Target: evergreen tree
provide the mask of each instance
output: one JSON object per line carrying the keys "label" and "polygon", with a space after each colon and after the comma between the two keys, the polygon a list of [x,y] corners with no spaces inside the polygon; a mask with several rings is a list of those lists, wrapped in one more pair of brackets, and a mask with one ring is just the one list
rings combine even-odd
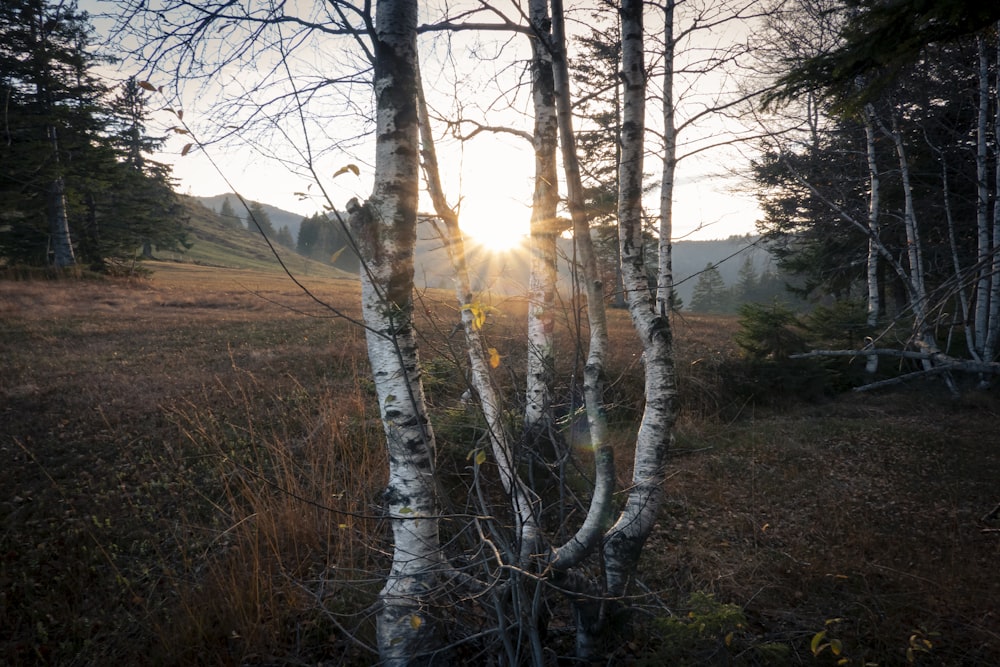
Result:
{"label": "evergreen tree", "polygon": [[717,267],[709,262],[700,274],[692,293],[690,308],[690,312],[707,313],[720,313],[727,312],[730,307],[730,295],[723,278]]}
{"label": "evergreen tree", "polygon": [[92,30],[86,13],[77,11],[75,3],[51,3],[44,0],[9,0],[0,4],[0,93],[5,101],[4,138],[0,152],[0,255],[10,261],[41,265],[69,266],[80,260],[98,269],[106,268],[106,259],[133,256],[141,244],[176,247],[184,242],[182,224],[166,166],[146,160],[144,154],[156,148],[160,140],[147,137],[144,127],[146,107],[137,83],[133,80],[112,100],[109,89],[91,72],[100,61],[90,50]]}
{"label": "evergreen tree", "polygon": [[248,229],[254,232],[258,231],[262,233],[269,239],[274,240],[277,234],[269,215],[260,202],[250,202],[248,216],[246,221]]}
{"label": "evergreen tree", "polygon": [[0,92],[5,102],[0,184],[5,219],[11,223],[0,234],[0,253],[11,259],[37,264],[73,265],[76,260],[70,228],[67,192],[67,173],[79,162],[74,159],[79,152],[86,151],[98,125],[94,104],[104,92],[103,87],[89,71],[95,60],[86,50],[90,32],[86,14],[77,12],[74,2],[51,6],[44,0],[5,0],[0,6]]}
{"label": "evergreen tree", "polygon": [[230,201],[228,196],[224,198],[219,210],[219,214],[228,226],[239,227],[243,226],[241,219],[236,213]]}
{"label": "evergreen tree", "polygon": [[278,231],[275,237],[275,241],[279,244],[289,248],[295,247],[295,242],[292,237],[289,227],[287,225],[281,227]]}
{"label": "evergreen tree", "polygon": [[733,289],[733,299],[734,303],[739,304],[756,300],[757,292],[760,284],[754,264],[753,257],[750,253],[746,253],[738,273],[737,282]]}

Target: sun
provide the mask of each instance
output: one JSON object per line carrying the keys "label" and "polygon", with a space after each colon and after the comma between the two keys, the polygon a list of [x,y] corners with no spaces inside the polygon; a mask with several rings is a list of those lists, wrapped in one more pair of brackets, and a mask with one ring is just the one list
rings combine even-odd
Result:
{"label": "sun", "polygon": [[463,201],[460,219],[460,225],[466,238],[494,252],[506,252],[522,246],[526,241],[530,223],[530,208],[512,199],[495,196],[483,196]]}

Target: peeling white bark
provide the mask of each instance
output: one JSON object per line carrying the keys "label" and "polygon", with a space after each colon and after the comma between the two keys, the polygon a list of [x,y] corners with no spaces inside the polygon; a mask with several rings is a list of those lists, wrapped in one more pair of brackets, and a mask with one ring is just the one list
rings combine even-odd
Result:
{"label": "peeling white bark", "polygon": [[422,606],[438,587],[444,563],[440,548],[434,466],[434,437],[427,417],[415,337],[412,327],[413,247],[415,242],[419,173],[416,97],[416,0],[379,0],[376,9],[376,29],[374,37],[376,110],[376,162],[373,192],[363,206],[353,199],[348,206],[362,261],[362,303],[369,357],[386,438],[389,472],[384,501],[392,529],[394,544],[392,567],[380,596],[377,636],[382,665],[409,665],[437,647],[436,625]]}
{"label": "peeling white bark", "polygon": [[584,202],[583,190],[572,120],[571,97],[566,49],[566,39],[562,0],[552,0],[553,48],[554,55],[553,70],[561,149],[567,184],[567,197],[586,290],[589,333],[588,355],[584,370],[584,397],[591,444],[595,459],[595,487],[588,512],[581,526],[569,541],[555,550],[552,560],[555,567],[564,569],[576,566],[594,550],[611,521],[614,484],[614,457],[608,438],[608,430],[604,402],[604,371],[608,345],[607,321],[604,300],[604,288],[601,282]]}
{"label": "peeling white bark", "polygon": [[674,19],[675,0],[667,0],[664,10],[664,26],[663,91],[662,95],[664,151],[660,198],[659,256],[658,261],[659,277],[657,287],[657,306],[659,314],[664,317],[669,317],[673,303],[672,236],[674,182],[677,162],[677,136],[673,95],[674,58],[675,54]]}
{"label": "peeling white bark", "polygon": [[531,256],[529,285],[528,328],[528,357],[525,420],[525,430],[530,439],[537,439],[550,428],[555,368],[554,342],[557,272],[557,240],[560,230],[557,219],[558,181],[556,160],[557,124],[551,54],[548,42],[550,22],[546,0],[529,0],[529,17],[536,34],[531,36],[532,56],[532,96],[535,118],[533,140],[535,155],[535,178],[529,244]]}
{"label": "peeling white bark", "polygon": [[[868,104],[864,107],[863,120],[865,129],[870,188],[868,226],[867,280],[867,325],[872,330],[877,324],[880,311],[880,303],[878,279],[878,266],[880,227],[879,229],[880,199],[880,178],[876,156],[874,111],[872,105]],[[878,355],[868,355],[865,369],[868,374],[874,374],[878,369]]]}
{"label": "peeling white bark", "polygon": [[[47,214],[49,226],[51,252],[53,265],[59,268],[63,268],[75,265],[76,261],[69,227],[64,179],[61,174],[56,176],[50,184],[47,197]],[[48,128],[53,160],[58,169],[59,161],[59,148],[57,135],[55,127]]]}
{"label": "peeling white bark", "polygon": [[607,591],[612,596],[623,595],[635,570],[643,546],[652,528],[661,504],[666,473],[666,460],[677,412],[677,395],[669,317],[659,315],[644,268],[641,214],[643,147],[646,80],[643,58],[643,4],[638,0],[624,0],[621,5],[622,37],[622,76],[624,84],[622,136],[622,160],[620,170],[619,222],[622,265],[631,318],[644,347],[645,371],[645,408],[636,439],[632,484],[624,507],[616,523],[606,535],[604,546]]}

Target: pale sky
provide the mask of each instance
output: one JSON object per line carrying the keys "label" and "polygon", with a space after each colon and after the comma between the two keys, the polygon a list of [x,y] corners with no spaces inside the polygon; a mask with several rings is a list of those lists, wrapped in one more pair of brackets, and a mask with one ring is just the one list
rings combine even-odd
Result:
{"label": "pale sky", "polygon": [[[517,35],[498,48],[496,33],[486,35],[463,33],[446,37],[422,37],[424,79],[430,105],[449,117],[456,113],[494,125],[511,125],[530,130],[529,101],[524,92],[512,96],[509,91],[525,79],[523,63],[529,52],[526,38]],[[482,134],[462,146],[454,141],[441,141],[437,149],[449,200],[462,199],[461,220],[466,232],[486,242],[506,246],[528,231],[532,189],[533,157],[530,145],[521,138]],[[318,194],[319,186],[310,186],[311,178],[233,141],[180,155],[189,137],[174,134],[156,159],[173,165],[180,193],[207,197],[235,189],[247,198],[307,216],[323,209],[322,199],[304,199],[294,193]],[[738,190],[738,182],[722,176],[733,165],[733,155],[724,150],[708,152],[679,164],[674,202],[674,239],[712,239],[753,232],[758,211],[754,200]],[[364,198],[369,191],[372,150],[366,145],[357,145],[316,158],[316,170],[334,206],[341,207],[352,197]],[[163,104],[184,109],[184,121],[198,129],[200,120],[209,119],[214,96],[186,87],[179,98]],[[326,74],[325,51],[302,49],[293,63],[304,77]],[[323,136],[309,136],[314,148],[349,137],[361,131],[341,120],[322,126]],[[167,111],[156,112],[152,134],[176,124],[178,120]],[[687,142],[699,131],[710,141],[727,130],[717,128],[691,128]],[[464,56],[473,50],[489,54],[491,47],[499,57],[475,62]],[[347,163],[357,164],[362,176],[345,173],[335,179],[331,176]],[[354,93],[361,109],[369,105],[371,92],[358,87]],[[234,85],[246,85],[256,72],[230,73]],[[648,154],[645,172],[654,175],[662,169],[657,157]],[[270,137],[268,151],[282,152],[281,141]],[[290,133],[287,139],[301,151],[304,141]],[[653,212],[659,211],[655,192],[646,206]],[[256,70],[266,70],[267,62],[255,62]],[[504,67],[519,60],[520,66]]]}

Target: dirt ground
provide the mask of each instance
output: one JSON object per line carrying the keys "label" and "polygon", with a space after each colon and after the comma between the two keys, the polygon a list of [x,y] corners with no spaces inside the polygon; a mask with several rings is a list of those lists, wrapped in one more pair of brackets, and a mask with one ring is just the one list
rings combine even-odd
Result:
{"label": "dirt ground", "polygon": [[[201,664],[265,663],[237,640],[246,628],[200,628],[207,644],[185,653],[170,650],[184,613],[185,590],[198,588],[196,559],[217,546],[226,526],[210,530],[218,498],[190,497],[206,471],[189,461],[181,472],[175,455],[183,446],[181,418],[209,409],[223,424],[237,424],[248,399],[266,415],[286,415],[313,394],[356,395],[364,372],[364,339],[359,329],[318,305],[283,278],[163,266],[145,282],[0,282],[0,597],[0,662],[7,664],[183,664],[196,654]],[[745,616],[734,639],[746,648],[772,643],[785,645],[783,664],[865,664],[1000,665],[1000,446],[997,391],[970,390],[955,400],[934,384],[756,409],[749,403],[730,419],[683,418],[673,456],[665,510],[644,556],[642,586],[680,617],[692,592],[737,605]],[[725,393],[708,385],[726,378],[698,375],[711,354],[733,355],[732,344],[720,343],[719,321],[688,317],[676,326],[681,373],[692,394]],[[356,318],[357,284],[337,281],[315,287],[319,296]],[[303,639],[301,622],[269,654],[304,660],[322,639]],[[629,657],[668,655],[655,636],[637,636],[624,654]],[[814,655],[810,644],[820,631],[839,648]],[[745,664],[731,652],[702,664]]]}

